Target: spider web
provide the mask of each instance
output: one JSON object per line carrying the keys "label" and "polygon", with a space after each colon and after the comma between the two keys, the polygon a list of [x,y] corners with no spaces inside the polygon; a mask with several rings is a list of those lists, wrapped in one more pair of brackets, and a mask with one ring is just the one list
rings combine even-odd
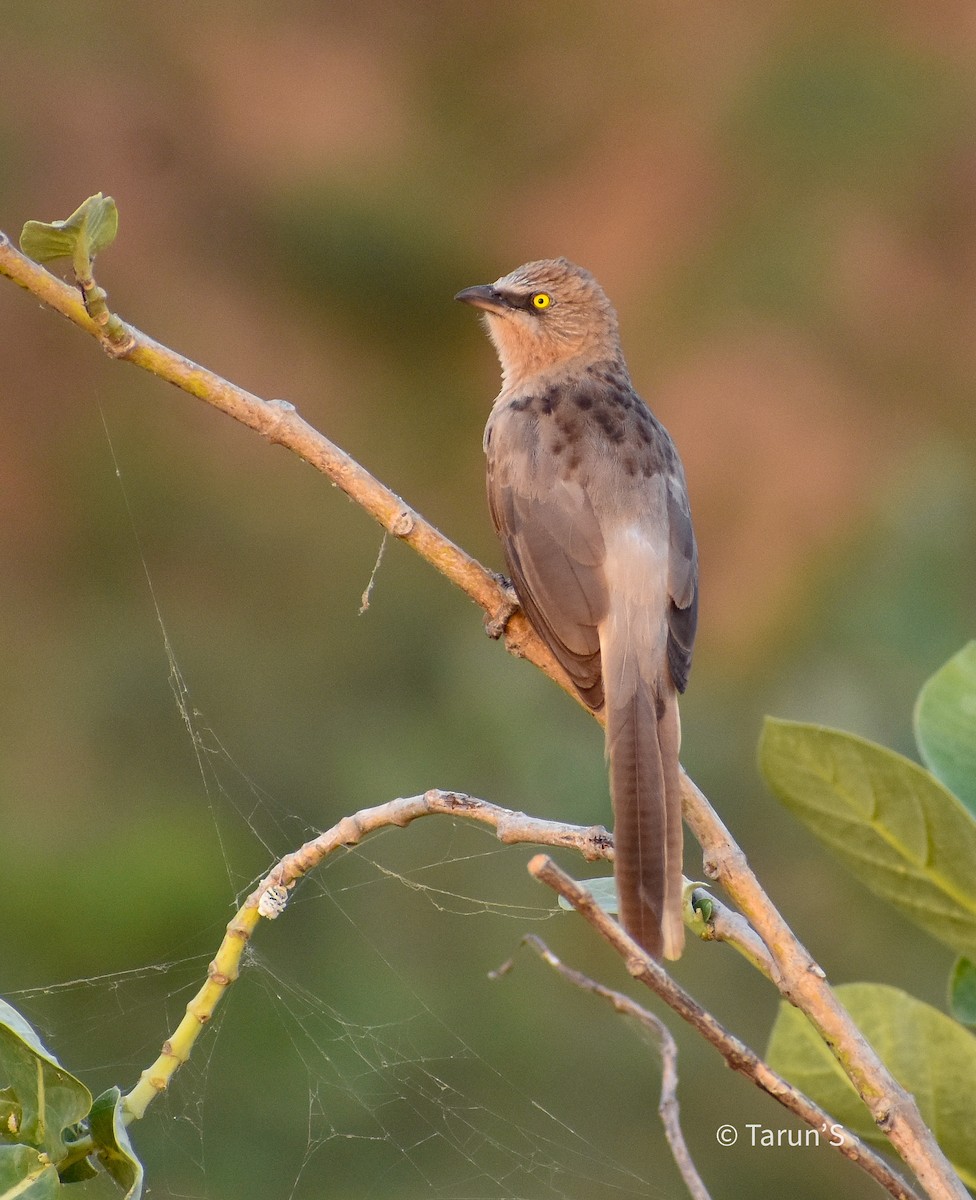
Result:
{"label": "spider web", "polygon": [[[470,849],[491,836],[481,830],[447,828],[444,848],[431,859],[398,871],[389,865],[402,830],[384,832],[353,851],[342,851],[296,888],[285,914],[273,925],[262,922],[233,985],[172,1084],[131,1132],[147,1167],[151,1196],[211,1198],[251,1194],[227,1189],[228,1153],[239,1154],[240,1139],[278,1159],[281,1200],[339,1194],[350,1197],[425,1196],[456,1200],[634,1197],[655,1194],[641,1166],[609,1152],[562,1101],[559,1081],[537,1084],[497,1052],[498,1032],[483,1046],[466,1009],[474,993],[489,1010],[496,993],[516,985],[523,972],[498,984],[468,976],[434,997],[422,993],[403,964],[375,940],[361,912],[375,905],[387,910],[405,896],[430,914],[429,929],[442,920],[504,922],[512,948],[528,924],[551,920],[553,910],[453,890],[430,880],[482,857],[503,860],[503,849]],[[110,1061],[65,1060],[90,1087],[133,1084],[206,976],[207,952],[110,974],[64,981],[7,995],[39,1029],[56,1054],[64,1025],[71,1022],[73,1043],[101,1047],[119,1041],[130,1024],[155,1031]],[[215,817],[221,825],[240,822],[270,861],[280,852],[279,839],[302,821],[255,791],[214,736],[199,730],[194,712],[194,736]],[[346,926],[357,957],[343,955],[338,974],[367,973],[383,994],[380,1004],[360,1003],[331,996],[327,970],[310,971],[313,955],[329,954],[322,940],[335,937],[336,923]],[[248,1075],[248,1055],[256,1038],[277,1046],[276,1078],[252,1078],[250,1103],[241,1106],[238,1077]],[[534,973],[538,992],[562,995],[564,986],[526,959],[524,977]],[[254,881],[241,882],[229,838],[221,836],[227,874],[239,884],[237,904]],[[250,1110],[257,1095],[268,1119],[248,1118],[229,1139],[235,1108]],[[565,1046],[554,1044],[549,1052],[571,1077],[574,1066]],[[290,923],[299,928],[291,945],[280,951],[275,943]],[[648,1089],[647,1124],[656,1132],[653,1087]],[[585,1000],[572,1004],[583,1021],[594,1015]],[[216,947],[220,924],[202,933]],[[118,1194],[96,1181],[96,1195]],[[336,1193],[328,1182],[337,1175],[344,1181]]]}
{"label": "spider web", "polygon": [[[151,1197],[247,1197],[249,1173],[262,1158],[274,1160],[275,1195],[287,1200],[324,1196],[536,1200],[647,1196],[665,1157],[655,1120],[657,1070],[649,1057],[645,1146],[608,1146],[603,1122],[590,1122],[587,1113],[614,1107],[609,1074],[606,1098],[574,1093],[572,1037],[587,1036],[570,1022],[593,1019],[593,1006],[529,963],[500,985],[487,982],[487,972],[510,954],[525,928],[555,917],[551,903],[513,900],[505,872],[524,874],[524,856],[515,864],[488,832],[437,818],[374,836],[363,846],[339,852],[295,889],[285,915],[273,925],[262,922],[236,981],[173,1083],[131,1133],[146,1164]],[[173,959],[111,974],[62,981],[9,994],[58,1054],[60,1031],[70,1024],[73,1043],[98,1049],[122,1043],[117,1057],[64,1063],[91,1086],[131,1086],[202,982],[229,912],[178,948]],[[233,910],[274,860],[318,831],[304,819],[261,788],[192,703],[191,693],[172,645],[116,460],[116,470],[168,662],[170,687],[191,747],[216,836]],[[530,980],[539,1007],[563,1002],[562,1032],[545,1041],[551,1012],[537,1012],[531,1028],[518,1030],[516,1057],[506,1052],[515,1011],[512,989]],[[452,945],[486,938],[483,970],[451,969]],[[470,887],[468,869],[487,860],[499,880],[497,893]],[[117,1195],[103,1178],[86,1187],[93,1194]],[[256,1044],[274,1051],[252,1064]],[[633,1054],[632,1032],[615,1033]]]}

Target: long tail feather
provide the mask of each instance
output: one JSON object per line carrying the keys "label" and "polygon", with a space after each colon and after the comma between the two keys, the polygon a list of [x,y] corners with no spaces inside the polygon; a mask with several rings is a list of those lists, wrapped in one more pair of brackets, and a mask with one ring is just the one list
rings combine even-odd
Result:
{"label": "long tail feather", "polygon": [[685,942],[681,906],[681,883],[682,836],[679,758],[680,730],[676,697],[672,688],[665,686],[657,697],[652,686],[641,679],[627,702],[617,707],[608,696],[607,745],[614,812],[615,870],[621,921],[629,933],[654,957],[679,958]]}

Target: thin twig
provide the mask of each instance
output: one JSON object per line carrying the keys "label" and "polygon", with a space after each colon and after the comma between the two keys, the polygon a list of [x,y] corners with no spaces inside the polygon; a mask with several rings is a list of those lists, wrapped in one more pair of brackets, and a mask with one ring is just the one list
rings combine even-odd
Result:
{"label": "thin twig", "polygon": [[[79,293],[15,249],[7,236],[0,232],[0,271],[98,340],[109,356],[126,359],[195,396],[264,436],[268,441],[286,446],[322,472],[396,537],[403,540],[482,607],[496,626],[503,621],[508,651],[532,662],[579,701],[565,672],[519,610],[505,619],[511,600],[495,576],[429,524],[346,453],[305,422],[287,401],[264,401],[162,345],[128,324],[119,327],[122,341],[115,345],[89,316]],[[685,817],[704,850],[706,873],[723,884],[769,949],[778,972],[774,978],[781,992],[811,1019],[882,1130],[912,1169],[932,1200],[970,1200],[967,1193],[923,1119],[912,1097],[900,1086],[861,1034],[826,982],[825,975],[786,924],[749,869],[745,856],[697,786],[685,775],[683,793]]]}
{"label": "thin twig", "polygon": [[[710,1200],[710,1195],[691,1157],[681,1128],[678,1097],[677,1045],[671,1033],[661,1020],[623,993],[611,989],[562,962],[540,937],[526,933],[521,942],[534,950],[544,962],[576,987],[594,994],[605,1000],[619,1013],[633,1018],[652,1035],[658,1047],[662,1065],[662,1082],[658,1110],[673,1158],[693,1200]],[[490,974],[496,978],[508,972],[514,964],[512,960]]]}
{"label": "thin twig", "polygon": [[[701,940],[723,942],[733,947],[757,969],[778,987],[778,970],[765,944],[741,914],[734,911],[709,892],[699,888],[692,893],[696,908],[695,919],[688,922],[689,927]],[[707,919],[702,910],[707,902],[708,909]]]}
{"label": "thin twig", "polygon": [[730,1067],[740,1073],[822,1134],[830,1129],[829,1143],[862,1168],[899,1200],[918,1199],[917,1194],[874,1152],[849,1131],[837,1124],[831,1116],[775,1072],[744,1043],[728,1031],[666,972],[660,965],[647,955],[595,901],[587,888],[564,872],[547,855],[539,854],[532,859],[527,868],[533,875],[566,899],[624,960],[630,974],[648,987],[720,1052]]}

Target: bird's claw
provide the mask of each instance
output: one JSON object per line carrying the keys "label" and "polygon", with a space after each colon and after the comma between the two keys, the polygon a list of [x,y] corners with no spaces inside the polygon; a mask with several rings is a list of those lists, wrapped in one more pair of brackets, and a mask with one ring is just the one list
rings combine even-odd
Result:
{"label": "bird's claw", "polygon": [[484,621],[485,632],[493,640],[497,640],[503,636],[508,623],[512,616],[520,607],[517,595],[511,581],[503,575],[495,574],[494,576],[502,594],[502,601],[494,611],[486,614]]}

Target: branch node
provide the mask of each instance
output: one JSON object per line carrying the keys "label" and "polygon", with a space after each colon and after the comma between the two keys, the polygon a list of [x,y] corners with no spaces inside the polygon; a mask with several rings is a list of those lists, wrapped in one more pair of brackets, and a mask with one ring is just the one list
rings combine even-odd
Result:
{"label": "branch node", "polygon": [[275,398],[267,401],[263,406],[265,412],[271,414],[261,431],[269,443],[289,446],[289,439],[280,432],[289,420],[297,411],[295,405],[283,399]]}
{"label": "branch node", "polygon": [[416,526],[416,516],[409,508],[405,508],[399,511],[396,516],[391,522],[389,528],[391,534],[400,539],[407,537],[413,532]]}
{"label": "branch node", "polygon": [[130,354],[137,345],[135,337],[126,328],[123,337],[118,334],[114,337],[109,334],[99,334],[98,340],[105,354],[114,359],[121,360]]}
{"label": "branch node", "polygon": [[362,826],[355,816],[346,816],[339,821],[335,827],[336,839],[337,843],[343,845],[357,845],[363,836]]}
{"label": "branch node", "polygon": [[217,964],[216,959],[209,964],[207,974],[210,981],[220,987],[227,987],[239,977],[236,972],[231,974],[220,969]]}
{"label": "branch node", "polygon": [[634,979],[641,979],[646,975],[647,969],[647,963],[645,959],[636,954],[632,954],[625,959],[625,965],[628,972]]}

